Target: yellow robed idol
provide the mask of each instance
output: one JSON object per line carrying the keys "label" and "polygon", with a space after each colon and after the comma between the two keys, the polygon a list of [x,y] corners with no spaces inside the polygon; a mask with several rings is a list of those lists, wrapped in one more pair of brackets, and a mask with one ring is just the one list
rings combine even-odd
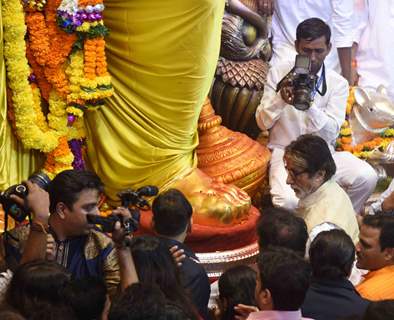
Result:
{"label": "yellow robed idol", "polygon": [[197,124],[200,111],[211,85],[219,53],[222,15],[224,10],[224,0],[132,0],[106,0],[105,21],[111,32],[107,40],[107,56],[115,90],[114,96],[109,99],[105,107],[87,113],[88,155],[91,166],[99,174],[107,188],[106,192],[111,199],[116,199],[116,192],[127,187],[138,187],[149,184],[157,185],[161,190],[171,187],[178,187],[188,195],[197,210],[206,214],[200,223],[213,224],[216,218],[222,221],[230,221],[241,216],[248,211],[250,200],[246,193],[236,188],[212,184],[211,179],[196,168],[196,159],[194,151],[198,144]]}

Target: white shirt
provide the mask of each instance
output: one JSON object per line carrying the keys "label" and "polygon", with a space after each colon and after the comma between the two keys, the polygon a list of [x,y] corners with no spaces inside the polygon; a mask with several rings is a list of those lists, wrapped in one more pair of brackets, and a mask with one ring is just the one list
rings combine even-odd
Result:
{"label": "white shirt", "polygon": [[367,86],[375,88],[382,84],[388,89],[390,97],[394,100],[394,1],[392,0],[356,0],[356,16],[358,23],[358,35],[355,40],[358,44],[358,49],[356,57],[358,68],[358,72],[360,76],[359,83],[360,86]]}
{"label": "white shirt", "polygon": [[309,18],[318,17],[327,23],[331,27],[333,48],[330,54],[326,59],[326,66],[330,69],[338,69],[339,62],[336,48],[351,47],[353,42],[354,23],[353,18],[353,0],[274,0],[274,13],[272,19],[272,25],[273,47],[282,43],[293,45],[296,39],[296,29],[299,23]]}
{"label": "white shirt", "polygon": [[[277,83],[291,70],[292,64],[281,64],[283,65],[271,68],[268,74],[263,97],[256,111],[256,120],[259,127],[263,130],[270,130],[269,144],[269,148],[284,148],[291,142],[303,134],[315,134],[323,138],[328,144],[333,152],[335,141],[339,133],[340,127],[345,119],[346,105],[348,94],[348,83],[344,78],[334,71],[326,69],[327,92],[323,97],[316,93],[312,106],[306,111],[297,110],[294,106],[285,103],[282,98],[280,92],[276,92]],[[318,76],[322,75],[320,70]],[[319,89],[321,91],[321,85]]]}

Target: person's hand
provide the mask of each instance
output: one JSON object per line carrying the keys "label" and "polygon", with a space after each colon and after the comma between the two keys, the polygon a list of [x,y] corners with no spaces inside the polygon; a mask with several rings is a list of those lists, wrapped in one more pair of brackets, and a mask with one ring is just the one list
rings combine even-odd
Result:
{"label": "person's hand", "polygon": [[174,245],[169,249],[171,254],[174,261],[178,267],[182,266],[182,263],[186,256],[183,249],[178,248],[178,246]]}
{"label": "person's hand", "polygon": [[55,241],[52,235],[48,233],[47,235],[46,252],[46,259],[50,261],[54,261],[55,259]]}
{"label": "person's hand", "polygon": [[[117,221],[115,224],[114,229],[112,233],[112,239],[114,242],[118,247],[122,247],[123,246],[125,241],[130,240],[131,240],[132,236],[126,232],[121,222]],[[129,210],[129,209],[122,207],[118,207],[111,213],[114,215],[122,217],[123,221],[131,218],[131,214]]]}
{"label": "person's hand", "polygon": [[281,96],[284,102],[291,105],[294,103],[294,90],[292,81],[290,79],[286,79],[282,84],[280,91]]}
{"label": "person's hand", "polygon": [[393,192],[385,199],[384,200],[381,206],[383,212],[389,212],[394,210],[394,192]]}
{"label": "person's hand", "polygon": [[271,15],[273,14],[274,6],[274,0],[258,0],[258,12],[262,15]]}
{"label": "person's hand", "polygon": [[246,305],[242,304],[239,304],[234,307],[234,308],[236,315],[235,314],[235,319],[239,320],[243,320],[247,319],[250,313],[254,312],[258,312],[259,310],[257,307],[253,306]]}
{"label": "person's hand", "polygon": [[48,224],[50,202],[49,195],[45,190],[41,188],[36,184],[30,181],[25,181],[28,190],[28,194],[25,199],[16,195],[11,195],[11,199],[21,206],[23,207],[26,206],[34,213],[34,220],[38,221],[44,224]]}

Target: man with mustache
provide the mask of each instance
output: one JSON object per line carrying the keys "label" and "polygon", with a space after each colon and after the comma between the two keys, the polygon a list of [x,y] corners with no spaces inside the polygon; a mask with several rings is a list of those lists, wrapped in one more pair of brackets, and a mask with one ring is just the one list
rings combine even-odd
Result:
{"label": "man with mustache", "polygon": [[274,66],[270,69],[264,90],[264,94],[256,113],[257,123],[262,130],[269,130],[269,141],[268,146],[272,151],[269,174],[272,200],[274,206],[290,209],[296,208],[298,204],[298,198],[291,188],[285,183],[287,175],[283,161],[284,148],[291,142],[303,134],[314,134],[323,138],[330,147],[337,168],[335,179],[349,195],[355,211],[360,212],[364,204],[374,189],[377,181],[377,175],[370,165],[347,152],[334,152],[334,145],[341,126],[345,119],[345,112],[348,93],[348,85],[345,79],[334,71],[325,68],[324,62],[332,46],[330,41],[331,33],[329,26],[319,18],[310,18],[300,23],[297,28],[295,46],[298,54],[308,57],[310,61],[310,70],[309,75],[316,79],[310,91],[304,94],[304,98],[310,101],[310,106],[304,110],[297,109],[294,81],[290,77],[293,71],[293,65],[288,63],[281,65]]}

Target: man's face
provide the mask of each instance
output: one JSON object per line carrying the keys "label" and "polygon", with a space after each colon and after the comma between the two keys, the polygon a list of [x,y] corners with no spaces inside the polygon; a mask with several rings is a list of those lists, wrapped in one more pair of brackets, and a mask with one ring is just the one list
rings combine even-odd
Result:
{"label": "man's face", "polygon": [[380,229],[376,228],[366,225],[362,224],[361,227],[359,237],[359,242],[356,246],[357,262],[357,267],[362,269],[371,270],[376,270],[386,266],[390,264],[390,260],[385,259],[386,251],[382,251],[379,240],[380,236]]}
{"label": "man's face", "polygon": [[323,177],[319,172],[311,175],[302,168],[298,167],[297,166],[292,159],[285,156],[284,158],[285,166],[287,173],[287,178],[286,183],[289,184],[294,191],[296,195],[299,199],[302,199],[314,192],[318,189],[323,182]]}
{"label": "man's face", "polygon": [[64,223],[67,230],[68,236],[77,236],[81,235],[86,234],[95,226],[88,224],[86,216],[88,214],[99,214],[98,206],[99,200],[99,194],[98,190],[92,189],[86,189],[81,191],[79,195],[78,200],[73,204],[72,208],[65,208],[65,214]]}
{"label": "man's face", "polygon": [[331,43],[327,44],[325,36],[321,37],[311,41],[304,39],[296,40],[295,45],[297,53],[308,56],[311,60],[311,69],[312,73],[316,74],[320,69],[326,57],[331,49]]}

